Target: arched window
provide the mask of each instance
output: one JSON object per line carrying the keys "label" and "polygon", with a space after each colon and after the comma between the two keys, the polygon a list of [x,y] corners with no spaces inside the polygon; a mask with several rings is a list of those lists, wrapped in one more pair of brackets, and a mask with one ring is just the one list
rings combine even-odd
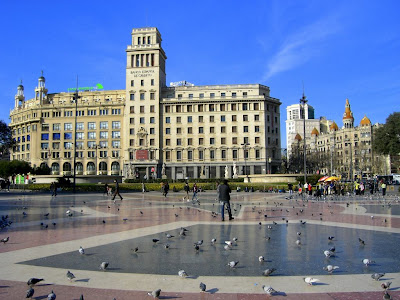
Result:
{"label": "arched window", "polygon": [[117,162],[113,162],[111,165],[111,175],[119,175],[120,169],[120,164]]}
{"label": "arched window", "polygon": [[95,164],[92,162],[88,162],[87,165],[86,170],[87,170],[86,174],[87,172],[87,175],[95,175]]}
{"label": "arched window", "polygon": [[63,171],[66,175],[70,175],[71,171],[71,164],[69,162],[65,162],[63,165]]}
{"label": "arched window", "polygon": [[45,163],[43,162],[40,164],[40,168],[48,168],[48,165]]}
{"label": "arched window", "polygon": [[60,170],[60,168],[59,164],[54,162],[53,164],[52,162],[51,170],[53,175],[58,175]]}
{"label": "arched window", "polygon": [[76,174],[81,175],[83,174],[83,164],[81,162],[77,162],[76,165]]}

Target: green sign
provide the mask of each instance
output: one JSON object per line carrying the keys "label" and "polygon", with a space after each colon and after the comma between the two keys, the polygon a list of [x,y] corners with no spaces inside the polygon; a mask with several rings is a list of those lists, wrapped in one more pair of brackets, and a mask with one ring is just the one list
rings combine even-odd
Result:
{"label": "green sign", "polygon": [[84,87],[72,88],[68,88],[68,92],[75,92],[76,90],[81,91],[90,91],[103,89],[103,85],[99,83],[98,82],[95,86],[89,87]]}

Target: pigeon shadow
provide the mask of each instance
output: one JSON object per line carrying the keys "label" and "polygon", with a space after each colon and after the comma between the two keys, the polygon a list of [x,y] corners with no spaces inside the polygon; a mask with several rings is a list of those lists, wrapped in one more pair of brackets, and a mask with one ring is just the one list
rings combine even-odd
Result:
{"label": "pigeon shadow", "polygon": [[312,284],[315,286],[324,285],[330,285],[328,283],[316,282]]}
{"label": "pigeon shadow", "polygon": [[35,300],[48,299],[48,295],[44,295],[42,296],[34,297]]}
{"label": "pigeon shadow", "polygon": [[272,295],[277,296],[285,296],[286,298],[287,294],[284,292],[276,292]]}
{"label": "pigeon shadow", "polygon": [[206,290],[207,293],[214,294],[218,292],[220,290],[218,288],[214,288],[212,289]]}
{"label": "pigeon shadow", "polygon": [[399,290],[400,288],[400,287],[394,287],[387,290],[394,291]]}
{"label": "pigeon shadow", "polygon": [[87,278],[83,279],[75,280],[75,282],[89,282],[90,278]]}
{"label": "pigeon shadow", "polygon": [[122,270],[122,268],[107,268],[107,270],[112,271]]}
{"label": "pigeon shadow", "polygon": [[0,286],[0,288],[9,288],[11,286]]}
{"label": "pigeon shadow", "polygon": [[88,253],[86,254],[85,252],[84,256],[92,256],[97,254],[95,253]]}
{"label": "pigeon shadow", "polygon": [[188,279],[196,279],[200,276],[196,275],[191,275],[189,276],[185,277]]}
{"label": "pigeon shadow", "polygon": [[159,299],[178,299],[182,297],[174,296],[159,296],[158,300]]}

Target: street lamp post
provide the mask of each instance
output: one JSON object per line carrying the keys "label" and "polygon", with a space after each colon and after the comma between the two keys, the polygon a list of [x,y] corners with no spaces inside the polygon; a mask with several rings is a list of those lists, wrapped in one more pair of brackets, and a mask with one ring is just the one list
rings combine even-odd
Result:
{"label": "street lamp post", "polygon": [[247,162],[246,151],[246,147],[250,145],[249,143],[242,143],[244,144],[240,144],[244,147],[244,154],[245,170],[245,175],[247,179],[248,182],[247,166]]}
{"label": "street lamp post", "polygon": [[76,139],[77,125],[78,99],[79,98],[78,91],[78,77],[77,79],[77,86],[76,90],[74,94],[75,106],[75,121],[74,140],[74,144],[73,169],[73,193],[76,193],[76,154],[77,156],[76,149]]}
{"label": "street lamp post", "polygon": [[306,136],[305,115],[305,105],[308,101],[306,98],[303,91],[303,95],[301,99],[300,100],[301,105],[302,103],[303,119],[303,137],[304,145],[303,143],[304,161],[304,185],[307,181],[307,177],[306,160]]}

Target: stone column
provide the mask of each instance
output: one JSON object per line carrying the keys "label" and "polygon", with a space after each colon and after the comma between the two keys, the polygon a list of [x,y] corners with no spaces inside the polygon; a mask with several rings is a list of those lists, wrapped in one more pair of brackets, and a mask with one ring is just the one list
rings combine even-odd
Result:
{"label": "stone column", "polygon": [[176,167],[175,166],[171,166],[171,179],[175,180],[176,178]]}

